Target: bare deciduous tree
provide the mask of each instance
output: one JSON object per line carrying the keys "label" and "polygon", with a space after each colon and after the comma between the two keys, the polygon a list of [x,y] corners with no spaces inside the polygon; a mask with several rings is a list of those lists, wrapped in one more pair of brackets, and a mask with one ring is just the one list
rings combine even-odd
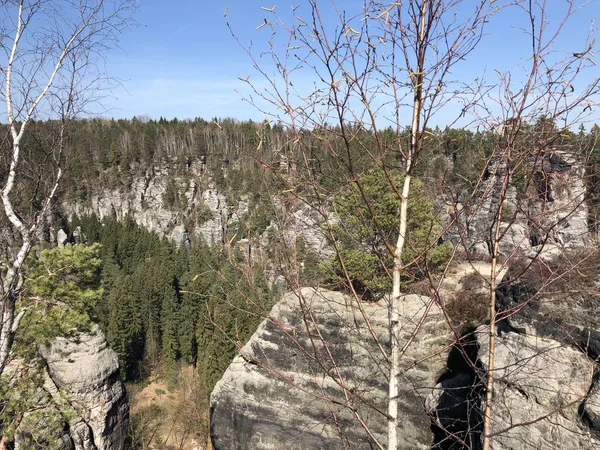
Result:
{"label": "bare deciduous tree", "polygon": [[[364,3],[362,12],[348,18],[334,1],[330,5],[312,0],[306,20],[300,11],[294,15],[295,23],[290,27],[277,15],[272,25],[286,32],[285,49],[280,51],[278,37],[274,31],[268,53],[272,58],[278,77],[271,76],[254,58],[255,67],[266,79],[270,89],[262,90],[253,85],[254,91],[263,101],[281,110],[289,120],[276,116],[298,133],[297,144],[302,147],[302,135],[307,131],[335,157],[339,157],[348,181],[356,184],[361,195],[366,202],[365,190],[355,173],[352,146],[361,149],[389,182],[389,188],[401,199],[396,243],[385,242],[393,258],[390,312],[391,354],[389,358],[388,449],[396,449],[398,444],[397,430],[403,422],[398,418],[398,378],[400,374],[400,360],[411,342],[400,343],[398,339],[401,305],[401,273],[416,262],[404,260],[403,253],[406,242],[408,207],[412,178],[419,161],[430,120],[438,110],[448,105],[455,93],[446,87],[459,81],[451,79],[451,69],[473,51],[482,36],[484,25],[494,11],[485,0],[469,4],[459,1],[424,0],[404,3],[368,1]],[[294,75],[307,70],[316,72],[315,87],[305,92],[294,87]],[[320,211],[327,217],[327,198],[321,196],[315,178],[310,183],[320,204]],[[379,132],[384,126],[391,126],[395,135],[392,149]],[[334,146],[326,123],[330,120],[337,125],[336,136],[342,143],[339,149]],[[395,184],[395,170],[390,164],[390,158],[400,163],[403,180],[401,188]],[[365,131],[373,134],[373,147],[360,139],[359,133]],[[335,32],[324,17],[325,10],[336,18]],[[303,148],[304,162],[310,159],[310,148]],[[408,143],[404,141],[406,126],[410,129]],[[354,284],[344,268],[349,288]],[[361,301],[357,292],[353,289],[357,304]]]}
{"label": "bare deciduous tree", "polygon": [[[530,221],[544,231],[543,242],[537,256],[543,251],[553,228],[559,225],[558,221],[545,224],[544,211],[550,199],[548,181],[543,181],[543,206],[536,216],[532,216],[531,208],[526,208],[528,187],[535,188],[539,198],[540,188],[536,186],[535,174],[544,158],[552,154],[561,134],[575,128],[586,117],[586,113],[599,91],[600,78],[582,79],[582,75],[595,64],[592,58],[593,42],[589,36],[582,44],[585,51],[559,52],[559,44],[564,28],[576,12],[578,5],[574,0],[568,0],[549,22],[550,6],[545,2],[529,1],[517,2],[514,6],[525,19],[528,26],[522,30],[530,45],[526,60],[511,72],[499,72],[496,87],[498,95],[484,97],[477,105],[481,125],[496,137],[490,161],[502,168],[500,189],[498,203],[490,233],[491,263],[491,273],[489,285],[489,351],[484,414],[483,449],[488,450],[491,444],[492,428],[492,412],[494,400],[495,342],[498,314],[496,308],[496,294],[499,284],[498,275],[517,259],[517,249],[507,255],[503,263],[499,261],[501,243],[510,231],[519,212],[528,215]],[[518,170],[526,173],[522,195],[517,200],[517,209],[511,212],[505,210],[508,188]],[[559,214],[567,218],[581,207],[587,198],[581,196],[563,207]],[[527,125],[538,124],[532,130],[526,131]],[[518,72],[527,74],[519,80]],[[533,135],[529,140],[523,137],[528,134]]]}
{"label": "bare deciduous tree", "polygon": [[[69,121],[85,112],[90,103],[99,100],[102,90],[110,86],[110,80],[104,73],[103,56],[109,48],[114,47],[119,33],[130,24],[135,3],[131,1],[93,0],[70,0],[58,1],[36,0],[11,1],[0,2],[2,20],[0,36],[2,85],[0,92],[5,106],[6,138],[10,148],[9,154],[2,156],[1,196],[3,208],[3,222],[7,227],[2,238],[3,251],[6,260],[0,263],[1,292],[0,353],[0,376],[10,359],[12,344],[26,310],[16,313],[15,308],[22,284],[22,270],[24,262],[36,242],[36,238],[45,225],[44,221],[61,179],[67,141],[66,128]],[[23,145],[27,135],[36,119],[48,119],[55,128],[53,136],[45,144],[46,166],[51,161],[53,170],[37,180],[34,199],[38,201],[33,210],[22,197],[23,193],[21,187],[29,181],[27,173],[36,162],[28,160],[29,153]]]}
{"label": "bare deciduous tree", "polygon": [[[575,82],[592,64],[593,41],[583,42],[582,51],[557,53],[561,33],[577,8],[575,0],[566,1],[562,17],[555,18],[551,28],[548,22],[549,4],[530,0],[508,2],[419,0],[404,2],[363,1],[362,11],[348,15],[338,3],[311,1],[306,10],[294,7],[291,19],[273,9],[265,9],[271,18],[256,28],[262,33],[272,30],[266,51],[256,55],[250,47],[248,53],[261,80],[242,78],[254,91],[247,100],[288,128],[294,139],[281,147],[299,169],[286,177],[297,201],[309,203],[321,216],[340,265],[346,288],[353,294],[359,312],[363,300],[340,249],[334,226],[331,197],[337,192],[323,190],[322,180],[331,174],[318,173],[314,145],[337,165],[339,180],[331,183],[338,193],[344,183],[353,184],[366,212],[362,218],[373,220],[373,206],[359,173],[366,166],[374,168],[387,182],[400,203],[396,235],[392,242],[382,231],[381,223],[371,224],[394,263],[387,267],[391,294],[389,298],[391,349],[389,356],[379,342],[379,348],[389,364],[388,425],[388,448],[397,449],[403,423],[398,416],[398,380],[401,360],[417,334],[399,343],[402,276],[417,265],[427,272],[436,303],[442,308],[446,306],[439,289],[444,279],[429,272],[426,250],[412,260],[406,260],[408,209],[412,180],[427,158],[436,136],[431,129],[432,120],[444,108],[451,110],[459,105],[457,117],[446,118],[450,126],[459,122],[465,130],[478,128],[492,142],[479,178],[470,181],[472,211],[457,210],[453,220],[433,236],[438,237],[463,221],[470,222],[490,193],[483,180],[485,171],[494,170],[499,186],[486,241],[491,261],[489,272],[482,277],[488,290],[489,354],[484,381],[483,431],[482,445],[488,449],[492,437],[491,422],[494,393],[494,343],[497,323],[496,294],[501,278],[510,264],[519,260],[519,241],[509,254],[501,250],[518,218],[525,218],[544,233],[540,238],[545,245],[557,224],[545,222],[544,211],[527,206],[540,201],[536,178],[542,159],[548,156],[562,131],[572,130],[585,116],[598,92],[598,78],[590,78],[581,87]],[[507,11],[522,18],[528,24],[522,35],[531,49],[514,72],[474,73],[472,80],[457,80],[452,73],[480,44],[486,22]],[[508,191],[518,171],[523,190],[512,212],[506,202]],[[470,264],[471,245],[464,229],[454,246],[452,257],[460,250]],[[585,199],[581,198],[565,207],[562,216],[573,214]],[[293,272],[299,270],[291,245],[286,260]],[[542,118],[555,128],[546,131],[533,129]],[[300,281],[291,274],[292,287],[299,288]],[[402,185],[397,185],[395,175],[402,174]],[[535,261],[544,248],[544,244],[531,261]],[[343,387],[342,376],[337,376],[337,383]]]}

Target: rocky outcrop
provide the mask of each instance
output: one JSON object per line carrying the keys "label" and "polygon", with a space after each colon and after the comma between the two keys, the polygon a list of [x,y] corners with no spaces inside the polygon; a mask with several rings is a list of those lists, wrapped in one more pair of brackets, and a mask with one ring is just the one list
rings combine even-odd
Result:
{"label": "rocky outcrop", "polygon": [[[495,328],[494,399],[492,414],[492,448],[501,450],[558,449],[585,449],[600,448],[600,410],[597,360],[600,355],[600,321],[598,317],[597,282],[593,276],[597,269],[593,254],[579,253],[576,260],[581,271],[573,271],[570,265],[574,254],[565,253],[561,258],[534,263],[527,276],[521,275],[522,265],[511,268],[497,292],[496,307],[501,319]],[[449,358],[447,370],[426,403],[432,415],[439,449],[463,449],[463,442],[470,442],[475,449],[480,448],[486,377],[488,373],[489,347],[489,325],[481,325],[450,353],[460,356],[461,365]],[[535,278],[541,267],[555,277]],[[548,290],[544,283],[554,283]]]}
{"label": "rocky outcrop", "polygon": [[139,225],[161,236],[167,237],[178,245],[183,244],[188,233],[196,233],[202,236],[208,244],[220,243],[223,239],[227,224],[235,222],[244,211],[243,205],[232,213],[224,195],[218,191],[201,164],[191,164],[184,175],[177,176],[169,167],[154,167],[143,176],[133,179],[129,192],[104,190],[84,201],[64,201],[60,209],[68,216],[76,215],[83,216],[95,214],[100,220],[106,217],[116,217],[119,221],[129,216]]}
{"label": "rocky outcrop", "polygon": [[[211,395],[211,436],[215,450],[280,448],[289,450],[351,448],[368,449],[386,445],[386,426],[388,363],[383,353],[389,352],[388,313],[385,301],[357,304],[353,298],[331,291],[306,288],[285,295],[234,360]],[[521,312],[499,322],[495,331],[494,400],[492,414],[492,448],[497,450],[572,449],[600,449],[600,373],[596,366],[600,345],[596,321],[590,318],[590,310],[573,311],[574,303],[554,300],[533,306],[525,305]],[[401,449],[473,450],[482,449],[483,414],[489,353],[489,326],[483,325],[456,341],[440,309],[427,296],[409,295],[403,298],[400,345],[408,344],[402,359],[399,405]],[[460,266],[454,277],[459,281],[443,285],[443,289],[450,289],[471,272]],[[479,263],[470,269],[486,272],[489,266]],[[569,319],[562,306],[571,308]],[[499,304],[500,312],[507,305]]]}
{"label": "rocky outcrop", "polygon": [[[134,178],[129,191],[108,190],[92,195],[84,201],[64,201],[60,210],[69,217],[95,215],[101,220],[107,217],[114,217],[120,221],[129,216],[140,226],[187,248],[191,236],[199,236],[210,245],[226,245],[232,236],[227,232],[249,213],[250,201],[245,197],[234,203],[226,197],[204,165],[191,162],[186,168],[185,173],[178,175],[168,166],[162,167],[153,167],[144,177]],[[320,227],[323,220],[311,206],[303,206],[287,214],[283,232],[279,229],[281,224],[272,222],[260,239],[241,239],[239,245],[243,252],[255,258],[273,246],[269,236],[281,234],[289,244],[294,245],[298,237],[302,237],[307,247],[321,257],[329,257],[332,251]],[[285,207],[275,197],[271,202],[282,212]],[[238,240],[244,233],[234,235]],[[60,238],[65,241],[65,237],[61,234]]]}
{"label": "rocky outcrop", "polygon": [[[244,449],[276,449],[302,450],[343,448],[343,440],[351,449],[372,449],[376,440],[385,446],[387,427],[387,394],[388,364],[384,353],[389,350],[388,311],[385,301],[357,304],[354,299],[340,293],[309,288],[305,288],[296,293],[288,293],[281,299],[229,367],[213,391],[211,398],[211,437],[215,450]],[[403,357],[399,416],[403,418],[400,433],[402,437],[401,449],[428,449],[431,443],[430,419],[423,407],[427,395],[436,383],[438,374],[445,368],[446,350],[453,337],[440,311],[428,297],[409,295],[403,298],[401,343],[412,341]]]}
{"label": "rocky outcrop", "polygon": [[[535,336],[510,332],[500,335],[496,341],[494,370],[495,392],[492,433],[498,433],[493,439],[494,449],[562,449],[566,448],[583,449],[599,448],[600,442],[580,417],[579,410],[584,401],[593,382],[594,364],[586,356],[577,350],[560,342]],[[481,327],[476,334],[482,368],[486,371],[489,352],[489,327]]]}
{"label": "rocky outcrop", "polygon": [[[43,388],[40,394],[40,406],[48,411],[48,415],[58,407],[61,411],[61,416],[69,420],[62,429],[67,431],[62,437],[64,448],[76,450],[122,450],[126,448],[129,418],[129,406],[124,385],[120,377],[117,356],[109,346],[103,334],[97,326],[89,333],[82,333],[73,338],[56,338],[50,346],[44,347],[40,350],[45,366]],[[23,425],[16,436],[15,449],[33,449],[29,436],[34,435],[36,430],[30,430]]]}
{"label": "rocky outcrop", "polygon": [[[583,167],[573,155],[563,151],[554,150],[533,162],[532,179],[528,186],[526,193],[519,193],[516,183],[512,180],[507,188],[503,206],[501,229],[502,237],[499,250],[502,255],[510,255],[515,249],[525,254],[535,255],[540,252],[551,258],[565,249],[582,248],[586,246],[588,241],[588,209],[585,202],[586,192]],[[490,164],[485,173],[485,177],[475,197],[477,203],[468,205],[459,202],[446,205],[448,220],[457,220],[446,237],[474,253],[487,254],[491,253],[491,244],[500,195],[506,172],[506,165],[498,160]]]}
{"label": "rocky outcrop", "polygon": [[[585,449],[600,448],[600,440],[594,423],[598,406],[596,397],[589,394],[594,382],[594,363],[581,352],[576,349],[556,340],[499,329],[495,347],[494,382],[494,400],[492,414],[492,448],[499,450],[569,449]],[[438,449],[464,448],[461,442],[469,442],[474,449],[481,448],[483,397],[483,383],[489,355],[489,327],[481,326],[475,333],[475,339],[471,347],[472,364],[464,367],[464,371],[442,379],[426,402],[438,428]],[[590,420],[585,422],[582,414],[585,410]]]}

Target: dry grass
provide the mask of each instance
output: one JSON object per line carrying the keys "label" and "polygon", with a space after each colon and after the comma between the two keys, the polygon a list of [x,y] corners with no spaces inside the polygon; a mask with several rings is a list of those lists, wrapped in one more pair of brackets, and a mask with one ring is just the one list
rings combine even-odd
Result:
{"label": "dry grass", "polygon": [[155,375],[150,378],[150,382],[144,385],[130,384],[126,387],[130,395],[131,411],[131,435],[134,449],[145,450],[210,450],[208,431],[208,404],[207,397],[193,367],[186,367],[181,370],[178,386],[170,389],[165,380]]}

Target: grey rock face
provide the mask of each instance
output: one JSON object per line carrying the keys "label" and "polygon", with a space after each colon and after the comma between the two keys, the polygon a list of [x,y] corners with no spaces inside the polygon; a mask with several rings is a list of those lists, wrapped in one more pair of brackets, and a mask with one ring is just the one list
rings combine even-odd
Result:
{"label": "grey rock face", "polygon": [[[108,217],[114,217],[118,220],[122,220],[127,216],[131,217],[138,225],[162,237],[166,237],[178,245],[186,245],[191,235],[200,236],[210,245],[223,245],[227,242],[229,229],[241,220],[244,215],[249,212],[249,198],[241,198],[237,204],[229,204],[226,197],[202,165],[191,164],[184,176],[177,176],[169,166],[151,168],[145,176],[134,179],[130,190],[126,192],[106,190],[99,194],[95,194],[85,201],[63,202],[60,209],[68,216],[88,216],[94,214],[101,220]],[[322,220],[313,208],[305,206],[292,213],[284,228],[282,235],[289,244],[294,244],[297,237],[302,237],[307,247],[320,256],[331,257],[332,251],[320,227]],[[262,239],[254,239],[246,244],[257,258],[272,245],[264,235]],[[170,206],[164,202],[168,184],[174,185],[184,205]],[[273,202],[279,210],[284,207],[275,197]],[[273,222],[269,230],[279,232],[278,226]]]}
{"label": "grey rock face", "polygon": [[207,243],[212,244],[221,243],[226,235],[227,224],[229,220],[229,208],[225,196],[220,193],[215,185],[211,184],[207,190],[202,195],[202,201],[209,209],[211,218],[198,226],[197,231],[204,239]]}
{"label": "grey rock face", "polygon": [[311,206],[304,206],[303,208],[293,213],[291,222],[286,229],[286,237],[289,242],[294,242],[297,237],[301,236],[304,240],[305,244],[320,257],[324,259],[331,257],[334,253],[334,250],[329,243],[321,227],[323,219]]}
{"label": "grey rock face", "polygon": [[[600,441],[581,420],[578,410],[584,401],[591,385],[594,365],[584,354],[557,341],[536,336],[519,334],[509,332],[498,337],[496,344],[496,359],[494,376],[496,393],[493,414],[493,432],[499,432],[506,429],[493,439],[494,448],[503,449],[563,449],[567,448],[580,449],[600,448]],[[487,356],[489,352],[489,335],[486,327],[478,329],[477,340],[480,347],[480,356],[484,369],[487,369]],[[515,427],[515,424],[525,424],[535,420],[539,420],[531,425]]]}
{"label": "grey rock face", "polygon": [[550,233],[551,237],[560,248],[573,248],[586,246],[588,241],[588,226],[587,222],[588,210],[587,205],[584,201],[585,197],[584,169],[573,159],[564,154],[565,162],[565,170],[554,169],[549,180],[549,189],[553,196],[553,200],[549,205],[542,225],[547,229],[551,229]]}
{"label": "grey rock face", "polygon": [[118,450],[125,449],[129,419],[129,407],[125,389],[119,374],[117,355],[109,346],[102,332],[96,326],[91,332],[80,334],[77,339],[57,338],[52,345],[41,350],[42,355],[47,363],[48,377],[47,383],[52,384],[61,397],[66,398],[69,404],[74,406],[75,412],[69,424],[70,436],[75,450]]}
{"label": "grey rock face", "polygon": [[[520,334],[509,331],[500,334],[496,339],[494,373],[494,400],[492,412],[492,448],[497,450],[572,449],[587,449],[600,448],[600,441],[589,425],[582,420],[581,411],[585,406],[589,411],[590,419],[593,423],[598,406],[596,396],[587,396],[593,381],[594,363],[580,351],[555,340],[534,335]],[[427,401],[428,407],[440,428],[456,435],[473,444],[473,448],[480,448],[481,440],[483,401],[483,386],[477,377],[462,373],[439,383]],[[482,378],[487,371],[489,352],[489,327],[483,326],[477,329],[473,348],[477,349],[473,360]],[[448,435],[443,438],[450,442],[453,437]]]}
{"label": "grey rock face", "polygon": [[[241,213],[231,215],[225,196],[218,191],[213,183],[208,183],[207,189],[201,191],[199,179],[209,176],[198,167],[192,165],[185,177],[178,177],[171,173],[168,168],[155,167],[144,176],[133,180],[129,192],[107,191],[95,195],[84,202],[63,202],[61,208],[69,217],[75,214],[82,216],[94,214],[101,220],[107,217],[116,217],[119,221],[129,216],[139,225],[159,235],[167,237],[178,245],[183,244],[187,233],[200,234],[209,245],[222,242],[227,226],[238,220]],[[171,207],[164,202],[168,182],[174,183],[181,199],[186,206]],[[208,208],[211,218],[187,230],[184,224],[201,207]],[[242,211],[246,204],[238,206],[238,211]]]}
{"label": "grey rock face", "polygon": [[[500,254],[510,255],[515,249],[525,254],[538,252],[543,243],[543,252],[550,258],[565,248],[584,248],[588,241],[588,227],[587,222],[588,210],[585,200],[584,169],[574,156],[556,150],[543,157],[537,164],[532,182],[527,195],[527,201],[518,201],[519,197],[516,187],[512,184],[508,186],[504,202],[501,231],[504,235],[500,243]],[[483,183],[476,197],[478,202],[470,206],[468,211],[463,204],[447,205],[449,218],[459,217],[458,223],[447,235],[454,242],[460,242],[472,252],[486,254],[490,253],[491,239],[505,172],[505,164],[496,161],[488,167],[488,178]]]}
{"label": "grey rock face", "polygon": [[[336,292],[304,288],[298,294],[288,293],[282,298],[230,366],[213,391],[211,398],[211,436],[215,450],[244,449],[283,449],[298,450],[343,448],[342,439],[349,448],[370,449],[376,439],[385,449],[388,365],[378,346],[389,352],[388,316],[385,302],[357,304],[352,298]],[[502,322],[496,331],[492,449],[496,450],[573,449],[600,449],[600,391],[593,349],[581,345],[582,336],[569,332],[570,338],[538,333],[534,322],[527,326],[515,319],[519,332]],[[401,346],[411,340],[402,361],[404,370],[400,383],[399,416],[403,419],[399,431],[401,449],[481,449],[483,412],[489,347],[489,327],[482,326],[458,348],[440,311],[426,296],[404,296],[400,342]]]}
{"label": "grey rock face", "polygon": [[[389,351],[388,312],[385,302],[357,304],[354,299],[337,292],[305,288],[298,292],[284,295],[229,367],[213,391],[211,398],[211,437],[215,450],[244,449],[267,449],[302,450],[343,448],[342,438],[351,449],[371,449],[375,439],[385,446],[387,427],[387,392],[388,364],[381,350]],[[429,298],[415,295],[404,296],[400,341],[407,342],[416,331],[415,338],[402,359],[404,371],[402,375],[399,414],[402,419],[400,449],[428,449],[432,439],[430,429],[431,421],[423,406],[427,394],[436,385],[436,377],[445,367],[446,357],[445,349],[452,339],[441,312]],[[419,328],[419,320],[424,313],[426,318]]]}

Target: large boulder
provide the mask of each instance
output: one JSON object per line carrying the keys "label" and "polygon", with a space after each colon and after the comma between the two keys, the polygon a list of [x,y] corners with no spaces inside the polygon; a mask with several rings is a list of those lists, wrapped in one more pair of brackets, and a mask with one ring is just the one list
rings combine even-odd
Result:
{"label": "large boulder", "polygon": [[[387,400],[389,364],[385,355],[389,350],[388,309],[385,300],[375,303],[357,303],[355,299],[337,292],[305,288],[297,292],[284,295],[229,367],[214,389],[211,398],[211,439],[215,450],[244,449],[279,449],[296,450],[344,448],[344,443],[351,449],[372,449],[376,440],[385,447],[387,428]],[[454,340],[441,312],[432,300],[425,296],[409,295],[403,297],[400,345],[410,342],[403,357],[398,416],[402,419],[399,432],[401,439],[399,449],[428,449],[432,442],[431,421],[424,408],[425,396],[437,382],[437,376],[445,369],[448,345]]]}
{"label": "large boulder", "polygon": [[[102,332],[96,325],[89,333],[81,333],[73,338],[60,337],[54,340],[51,345],[41,348],[40,352],[45,364],[44,383],[41,391],[45,395],[39,395],[41,408],[47,408],[49,413],[57,408],[61,409],[61,414],[68,422],[63,426],[67,433],[62,436],[64,448],[78,450],[121,450],[126,448],[129,419],[129,405],[124,385],[120,377],[117,355],[109,346]],[[22,427],[16,435],[15,449],[30,449],[32,444],[28,437],[36,430],[27,430]]]}
{"label": "large boulder", "polygon": [[[214,450],[275,448],[289,450],[351,448],[364,449],[378,448],[374,441],[386,448],[388,362],[383,353],[389,352],[388,311],[385,299],[375,303],[358,303],[351,297],[331,291],[304,288],[298,292],[285,294],[230,366],[213,391],[211,398],[211,436]],[[600,390],[594,352],[580,343],[584,335],[542,334],[543,328],[514,317],[514,325],[503,320],[495,330],[494,399],[492,414],[492,448],[497,450],[584,449],[600,448]],[[481,449],[485,392],[489,353],[489,326],[483,325],[459,341],[455,340],[439,308],[429,297],[409,295],[402,298],[400,347],[408,344],[402,359],[398,416],[402,419],[398,432],[400,449]],[[594,341],[595,335],[588,333],[589,340]]]}

